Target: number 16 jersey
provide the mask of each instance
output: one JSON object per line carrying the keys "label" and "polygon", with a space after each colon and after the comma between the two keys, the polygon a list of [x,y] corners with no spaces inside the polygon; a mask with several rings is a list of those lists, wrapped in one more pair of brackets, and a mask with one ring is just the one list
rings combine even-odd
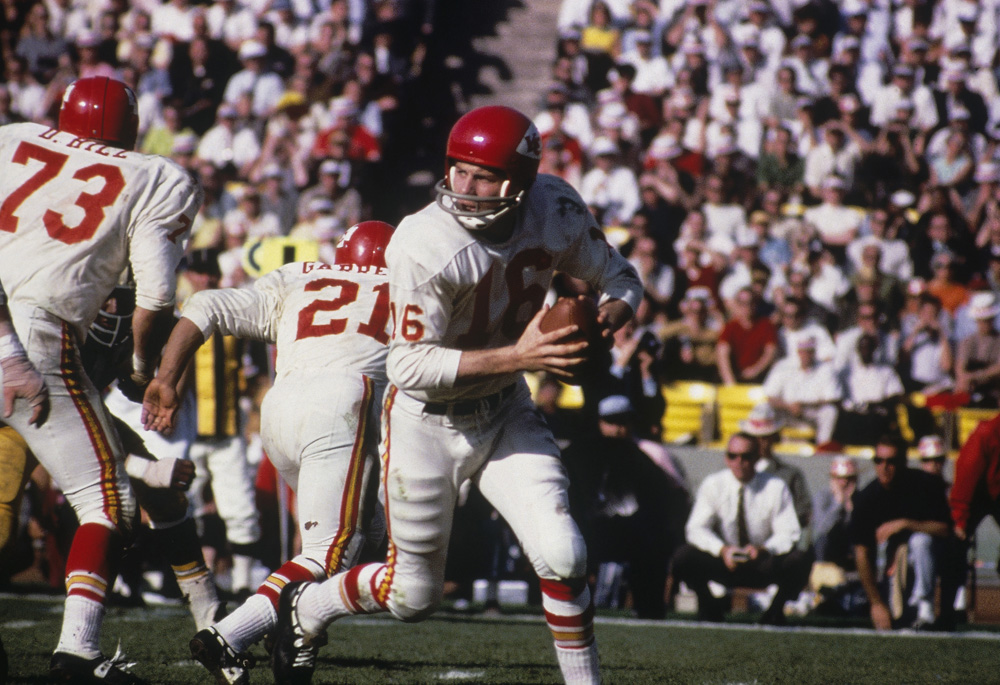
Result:
{"label": "number 16 jersey", "polygon": [[23,123],[0,127],[0,269],[9,300],[39,307],[73,326],[80,341],[124,270],[131,265],[136,283],[136,306],[155,311],[174,305],[177,268],[189,235],[190,224],[202,201],[200,185],[180,166],[166,158],[138,153],[87,140],[39,124]]}

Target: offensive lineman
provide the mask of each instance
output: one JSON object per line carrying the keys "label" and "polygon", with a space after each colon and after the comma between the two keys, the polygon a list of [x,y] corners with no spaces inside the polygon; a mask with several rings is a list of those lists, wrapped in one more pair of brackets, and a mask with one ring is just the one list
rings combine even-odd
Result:
{"label": "offensive lineman", "polygon": [[191,296],[164,350],[159,372],[144,396],[145,427],[169,431],[177,408],[179,377],[197,348],[213,333],[277,343],[276,378],[261,408],[261,434],[266,452],[281,476],[297,493],[302,552],[273,573],[243,605],[213,627],[199,631],[190,642],[192,655],[214,674],[219,684],[247,682],[246,670],[253,662],[242,653],[276,626],[279,593],[290,582],[324,579],[355,564],[363,542],[363,499],[377,459],[377,433],[384,389],[389,317],[389,286],[384,254],[394,227],[379,221],[365,221],[349,229],[336,249],[335,265],[307,262],[288,264],[258,279],[250,289],[203,290]]}
{"label": "offensive lineman", "polygon": [[470,478],[511,526],[540,579],[545,616],[554,638],[559,666],[567,683],[597,683],[600,678],[592,621],[593,609],[585,575],[586,550],[580,531],[568,513],[567,480],[554,439],[533,404],[522,372],[545,371],[563,376],[580,360],[585,343],[559,343],[573,326],[542,334],[539,328],[545,296],[556,269],[585,280],[602,293],[599,318],[607,338],[631,317],[643,291],[635,270],[607,242],[576,190],[555,176],[537,174],[541,138],[529,119],[514,109],[494,106],[475,109],[457,120],[448,139],[446,178],[437,185],[438,201],[402,221],[387,252],[395,327],[386,366],[391,383],[383,416],[383,477],[390,549],[385,563],[360,565],[321,584],[288,585],[282,593],[272,665],[277,683],[307,682],[313,664],[299,658],[332,620],[346,615],[388,611],[401,620],[418,621],[430,615],[441,600],[448,541],[459,484]]}
{"label": "offensive lineman", "polygon": [[91,683],[138,683],[119,653],[109,659],[101,654],[99,643],[105,601],[114,568],[136,513],[134,495],[124,469],[122,447],[104,408],[98,391],[83,371],[79,351],[88,329],[123,270],[131,264],[137,286],[137,305],[132,324],[135,345],[131,377],[140,386],[148,381],[171,318],[178,264],[203,195],[199,185],[171,160],[134,152],[138,118],[135,94],[124,83],[101,76],[79,79],[65,90],[57,130],[29,122],[0,127],[0,163],[6,171],[0,177],[0,267],[14,325],[25,344],[28,358],[44,376],[50,392],[50,418],[41,428],[30,425],[30,412],[20,406],[4,422],[17,430],[72,504],[80,524],[68,555],[65,610],[60,638],[50,664],[50,674],[56,682]]}

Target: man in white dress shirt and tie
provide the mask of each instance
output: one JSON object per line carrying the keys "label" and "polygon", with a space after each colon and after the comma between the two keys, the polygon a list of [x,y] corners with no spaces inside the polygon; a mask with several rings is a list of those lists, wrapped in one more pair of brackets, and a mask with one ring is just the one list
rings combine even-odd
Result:
{"label": "man in white dress shirt and tie", "polygon": [[673,558],[673,575],[675,582],[684,581],[698,596],[698,616],[700,620],[721,622],[724,612],[723,603],[710,593],[707,581],[713,580],[728,587],[746,587],[761,588],[777,583],[778,591],[769,607],[760,618],[761,624],[782,625],[785,621],[783,607],[786,601],[796,598],[807,583],[812,563],[812,553],[796,548],[802,533],[790,491],[782,479],[770,473],[757,472],[755,466],[760,454],[758,438],[743,432],[731,436],[726,449],[726,469],[707,476],[699,488],[685,530],[687,543],[679,548]]}

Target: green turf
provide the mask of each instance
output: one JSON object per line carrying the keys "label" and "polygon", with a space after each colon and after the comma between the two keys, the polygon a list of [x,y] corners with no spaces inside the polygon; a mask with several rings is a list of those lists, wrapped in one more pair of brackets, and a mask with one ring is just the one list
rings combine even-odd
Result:
{"label": "green turf", "polygon": [[[766,630],[739,623],[719,628],[691,624],[640,622],[601,616],[597,628],[605,683],[725,685],[738,683],[853,684],[924,683],[966,685],[1000,683],[1000,635],[973,631],[953,636],[877,635],[866,631],[805,627],[789,630]],[[489,618],[442,613],[421,624],[406,625],[381,617],[341,621],[330,628],[330,644],[322,651],[314,683],[561,683],[548,632],[540,616]],[[187,643],[194,629],[187,613],[178,608],[110,609],[106,623],[104,648],[111,653],[119,636],[127,655],[138,662],[134,672],[156,684],[212,683],[210,676],[188,656]],[[10,685],[45,682],[48,660],[57,640],[61,617],[61,602],[56,598],[39,599],[0,597],[0,632],[11,660]],[[272,682],[263,647],[252,650],[265,663],[252,671],[251,684]]]}

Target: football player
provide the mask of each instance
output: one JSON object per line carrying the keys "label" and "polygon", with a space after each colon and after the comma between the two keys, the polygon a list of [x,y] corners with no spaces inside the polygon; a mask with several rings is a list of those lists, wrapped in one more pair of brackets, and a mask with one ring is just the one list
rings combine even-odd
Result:
{"label": "football player", "polygon": [[276,377],[261,406],[261,435],[265,451],[281,476],[297,492],[301,553],[275,571],[243,605],[213,627],[198,632],[190,642],[191,652],[221,683],[245,683],[252,661],[244,651],[276,627],[278,598],[283,587],[292,582],[322,579],[353,566],[364,541],[364,498],[376,466],[381,399],[386,386],[385,363],[389,333],[389,286],[384,254],[394,227],[379,221],[365,221],[349,229],[338,246],[334,266],[310,261],[288,264],[259,278],[252,287],[201,291],[191,296],[165,348],[158,374],[144,395],[145,427],[169,431],[178,405],[178,385],[182,372],[199,346],[214,333],[277,343]]}
{"label": "football player", "polygon": [[390,383],[384,411],[382,471],[390,549],[385,563],[359,565],[322,583],[292,584],[283,589],[272,665],[277,683],[306,682],[315,664],[307,655],[330,621],[346,615],[388,611],[403,621],[419,621],[432,613],[442,599],[446,554],[459,484],[469,478],[513,529],[540,579],[543,605],[564,679],[569,683],[599,683],[599,671],[583,537],[569,514],[567,477],[554,438],[533,404],[522,372],[543,371],[565,377],[584,359],[586,343],[561,341],[576,329],[572,325],[543,334],[539,328],[545,298],[556,269],[586,281],[602,294],[599,318],[605,338],[632,317],[643,291],[635,270],[607,241],[576,190],[554,175],[538,174],[540,135],[530,120],[518,111],[499,105],[474,109],[456,121],[447,141],[445,178],[437,186],[437,201],[402,220],[386,254],[395,326],[386,365]]}
{"label": "football player", "polygon": [[120,274],[130,265],[136,280],[136,308],[132,323],[134,347],[130,376],[139,385],[147,384],[171,319],[176,273],[202,193],[197,183],[172,160],[133,152],[139,123],[135,94],[121,82],[101,76],[77,79],[65,90],[57,129],[29,122],[0,127],[0,265],[13,322],[25,344],[27,357],[44,377],[49,388],[50,418],[43,426],[33,426],[31,408],[18,405],[2,422],[17,430],[69,500],[80,523],[68,554],[65,609],[61,633],[49,667],[53,681],[81,683],[139,683],[118,654],[108,659],[100,651],[100,634],[112,572],[136,513],[135,498],[124,468],[122,446],[96,388],[83,371],[78,347]]}

